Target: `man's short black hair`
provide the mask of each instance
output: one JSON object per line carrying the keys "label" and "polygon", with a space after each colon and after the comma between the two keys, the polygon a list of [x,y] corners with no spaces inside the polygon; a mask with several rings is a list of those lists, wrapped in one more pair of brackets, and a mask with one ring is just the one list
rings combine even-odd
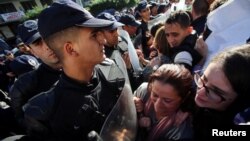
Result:
{"label": "man's short black hair", "polygon": [[181,25],[180,26],[183,28],[186,28],[190,26],[191,23],[190,18],[187,12],[181,10],[179,11],[178,11],[171,13],[169,17],[166,21],[166,24],[173,24],[177,23]]}
{"label": "man's short black hair", "polygon": [[208,4],[207,0],[195,0],[193,3],[193,7],[192,7],[194,11],[198,14],[203,15],[201,16],[206,15],[207,15],[209,11],[209,2]]}

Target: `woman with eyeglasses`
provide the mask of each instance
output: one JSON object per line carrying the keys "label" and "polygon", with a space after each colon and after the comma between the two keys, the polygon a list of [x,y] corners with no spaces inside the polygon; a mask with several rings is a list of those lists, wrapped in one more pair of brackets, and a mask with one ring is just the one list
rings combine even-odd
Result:
{"label": "woman with eyeglasses", "polygon": [[234,129],[234,118],[238,112],[240,112],[249,107],[250,107],[250,44],[246,44],[241,46],[232,48],[224,51],[219,54],[212,59],[207,67],[203,73],[199,72],[195,72],[194,77],[195,82],[197,86],[197,90],[195,100],[196,104],[199,108],[197,112],[194,117],[194,121],[195,137],[199,140],[203,141],[206,140],[210,140],[212,136],[212,129],[227,130]]}

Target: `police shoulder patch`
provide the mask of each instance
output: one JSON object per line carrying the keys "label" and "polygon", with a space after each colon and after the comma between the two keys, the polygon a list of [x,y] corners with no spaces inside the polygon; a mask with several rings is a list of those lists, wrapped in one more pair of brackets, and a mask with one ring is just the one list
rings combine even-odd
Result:
{"label": "police shoulder patch", "polygon": [[38,65],[36,61],[32,59],[28,59],[28,63],[32,66],[34,67]]}

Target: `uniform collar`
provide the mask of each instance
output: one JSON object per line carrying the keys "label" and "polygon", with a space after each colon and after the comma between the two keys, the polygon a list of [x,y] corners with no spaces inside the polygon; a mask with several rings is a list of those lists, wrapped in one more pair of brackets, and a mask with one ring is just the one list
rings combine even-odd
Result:
{"label": "uniform collar", "polygon": [[77,90],[77,89],[81,91],[85,91],[89,92],[95,89],[99,83],[99,77],[96,70],[94,69],[92,77],[90,81],[91,82],[85,83],[81,83],[69,77],[64,73],[62,73],[61,77],[59,82],[60,82],[61,85],[68,87],[70,87]]}

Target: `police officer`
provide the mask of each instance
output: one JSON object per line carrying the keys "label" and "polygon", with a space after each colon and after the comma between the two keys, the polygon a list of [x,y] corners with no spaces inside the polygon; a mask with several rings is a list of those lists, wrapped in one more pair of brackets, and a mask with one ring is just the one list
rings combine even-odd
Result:
{"label": "police officer", "polygon": [[[133,90],[134,90],[140,85],[141,81],[141,77],[136,75],[135,74],[130,61],[128,54],[128,42],[126,38],[118,34],[118,26],[119,27],[124,26],[122,27],[127,26],[119,22],[117,22],[113,15],[112,15],[108,13],[102,13],[98,15],[97,18],[109,20],[114,22],[116,23],[112,26],[103,30],[105,38],[106,38],[105,51],[106,56],[111,59],[115,61],[119,67],[120,67],[124,74],[126,79],[126,83],[130,85],[132,89]],[[120,20],[124,20],[122,16]],[[133,24],[135,26],[134,24],[138,24],[137,22]],[[123,30],[124,29],[119,29],[119,30]],[[129,19],[132,20],[134,19]]]}
{"label": "police officer", "polygon": [[123,30],[126,30],[130,36],[131,38],[135,36],[136,34],[136,32],[141,23],[138,21],[136,21],[135,17],[133,15],[129,14],[124,14],[124,16],[123,14],[119,20],[119,22],[124,24],[124,26],[122,26]]}
{"label": "police officer", "polygon": [[[37,22],[34,20],[29,20],[27,21],[26,21],[22,24],[18,26],[18,33],[25,45],[29,46],[29,47],[31,51],[36,57],[41,59],[42,63],[37,69],[27,73],[19,77],[15,82],[9,93],[11,100],[11,105],[14,110],[16,118],[17,118],[19,122],[22,126],[26,126],[23,120],[23,113],[22,106],[32,97],[42,92],[49,90],[59,78],[61,71],[60,72],[61,66],[59,60],[55,55],[51,49],[49,49],[45,42],[42,39],[37,29]],[[34,63],[30,61],[31,64]]]}
{"label": "police officer", "polygon": [[24,54],[19,56],[18,56],[14,58],[14,60],[9,64],[10,70],[11,68],[11,71],[17,78],[23,74],[33,70],[37,69],[39,65],[39,63],[36,57],[30,55],[26,55]]}
{"label": "police officer", "polygon": [[[105,40],[103,33],[100,28],[105,27],[112,26],[114,22],[95,18],[86,10],[72,1],[66,0],[62,1],[54,2],[51,6],[42,11],[39,17],[38,24],[38,28],[41,35],[50,48],[54,51],[59,58],[63,68],[63,73],[54,89],[40,95],[31,99],[25,107],[25,116],[32,121],[39,121],[39,123],[48,123],[52,131],[50,137],[56,140],[87,140],[87,134],[93,130],[99,132],[105,119],[112,109],[119,97],[121,89],[120,89],[119,85],[124,85],[124,77],[122,78],[116,77],[112,82],[107,80],[106,76],[111,76],[103,73],[99,67],[95,66],[105,60],[104,48]],[[105,63],[106,67],[112,64]]]}
{"label": "police officer", "polygon": [[[136,38],[140,38],[139,35],[141,35],[141,43],[140,41],[141,45],[142,51],[144,55],[144,56],[147,60],[149,57],[150,51],[147,45],[147,38],[149,34],[148,23],[148,22],[150,19],[150,6],[152,6],[148,4],[146,0],[142,1],[138,4],[136,8],[138,12],[141,17],[142,18],[140,28],[139,26],[140,34],[138,34]],[[136,48],[138,47],[136,46],[135,46]],[[135,44],[137,44],[136,42]]]}
{"label": "police officer", "polygon": [[108,13],[104,12],[97,16],[97,18],[107,20],[113,21],[114,23],[113,25],[107,28],[103,29],[103,33],[106,40],[106,43],[104,44],[105,50],[105,54],[107,58],[114,60],[114,61],[124,73],[126,79],[126,83],[130,85],[129,79],[128,76],[127,67],[122,57],[123,53],[128,50],[126,49],[128,48],[126,43],[122,46],[118,46],[119,43],[124,42],[122,38],[119,36],[118,32],[118,28],[122,26],[123,26],[123,24],[119,22],[117,22],[114,16]]}

